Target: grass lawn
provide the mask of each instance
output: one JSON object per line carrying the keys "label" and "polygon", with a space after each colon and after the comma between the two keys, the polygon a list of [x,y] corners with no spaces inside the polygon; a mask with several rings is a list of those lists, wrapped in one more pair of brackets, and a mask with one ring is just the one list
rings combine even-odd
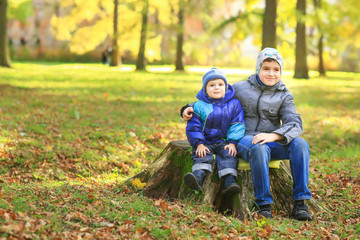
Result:
{"label": "grass lawn", "polygon": [[[360,73],[327,72],[328,77],[318,77],[313,72],[311,80],[293,80],[291,72],[285,72],[282,78],[294,96],[298,112],[302,115],[304,126],[303,137],[309,142],[311,150],[310,173],[313,197],[329,208],[329,212],[315,213],[313,222],[298,222],[280,214],[271,220],[255,219],[245,221],[215,213],[209,205],[196,203],[196,198],[175,201],[148,199],[137,186],[125,186],[122,182],[137,173],[153,161],[169,141],[185,139],[185,123],[179,116],[180,107],[195,100],[195,95],[201,87],[202,75],[206,68],[188,68],[186,73],[166,72],[168,68],[151,68],[149,72],[132,72],[133,66],[111,68],[98,64],[76,64],[16,62],[12,69],[0,68],[0,239],[258,239],[265,238],[280,239],[360,239]],[[229,83],[246,79],[252,70],[226,69]]]}

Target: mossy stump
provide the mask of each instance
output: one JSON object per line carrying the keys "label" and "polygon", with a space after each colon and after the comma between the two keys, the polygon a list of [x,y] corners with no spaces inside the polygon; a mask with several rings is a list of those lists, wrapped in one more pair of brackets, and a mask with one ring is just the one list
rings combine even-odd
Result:
{"label": "mossy stump", "polygon": [[[147,183],[143,191],[144,195],[151,198],[159,198],[182,199],[194,193],[184,184],[183,178],[186,173],[191,171],[192,165],[191,152],[191,148],[187,140],[175,141],[169,143],[158,157],[146,168],[138,174],[129,179],[130,180],[137,178]],[[241,188],[241,192],[229,199],[221,195],[222,183],[217,174],[215,163],[213,173],[206,176],[204,183],[204,193],[202,201],[213,205],[215,209],[223,213],[229,213],[241,219],[246,219],[250,217],[254,203],[254,193],[250,170],[238,170],[238,183]],[[281,161],[279,169],[269,169],[271,185],[271,189],[274,199],[273,210],[276,212],[282,212],[290,216],[293,204],[292,197],[292,188],[293,182],[287,161]],[[314,213],[324,209],[322,206],[313,199],[307,202],[310,212]]]}

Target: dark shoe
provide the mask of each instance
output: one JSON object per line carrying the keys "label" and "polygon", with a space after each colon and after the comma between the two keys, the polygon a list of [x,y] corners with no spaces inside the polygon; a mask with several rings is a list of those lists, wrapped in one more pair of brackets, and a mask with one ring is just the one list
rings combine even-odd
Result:
{"label": "dark shoe", "polygon": [[204,179],[205,173],[203,170],[197,170],[191,173],[187,173],[184,177],[184,180],[185,184],[191,188],[193,190],[202,191],[202,187]]}
{"label": "dark shoe", "polygon": [[292,218],[293,218],[300,221],[312,221],[312,217],[310,215],[308,211],[308,208],[305,203],[304,200],[298,200],[294,201],[294,207],[292,213]]}
{"label": "dark shoe", "polygon": [[258,215],[260,215],[268,219],[272,219],[272,209],[270,204],[266,204],[268,205],[262,205],[258,206],[258,212],[257,210]]}
{"label": "dark shoe", "polygon": [[222,194],[228,196],[226,197],[230,197],[236,194],[240,193],[241,189],[239,185],[237,184],[235,176],[231,175],[227,175],[223,177],[224,179],[224,185],[223,189]]}

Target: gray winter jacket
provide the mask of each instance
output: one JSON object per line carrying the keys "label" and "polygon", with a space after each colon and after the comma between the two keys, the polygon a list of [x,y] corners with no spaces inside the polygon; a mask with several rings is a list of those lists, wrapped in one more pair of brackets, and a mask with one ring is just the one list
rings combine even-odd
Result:
{"label": "gray winter jacket", "polygon": [[245,133],[247,135],[255,135],[261,132],[268,133],[274,132],[284,137],[284,139],[278,142],[282,144],[289,144],[295,137],[299,137],[302,133],[303,129],[301,116],[297,114],[292,95],[281,80],[273,86],[261,86],[256,78],[256,74],[252,74],[246,81],[241,81],[233,84],[236,93],[235,97],[239,99],[244,110],[245,122],[246,122]]}
{"label": "gray winter jacket", "polygon": [[[253,74],[245,81],[238,82],[232,85],[235,90],[235,96],[240,102],[244,110],[245,124],[245,135],[255,135],[259,133],[269,133],[274,132],[284,137],[282,141],[276,141],[281,144],[289,144],[294,138],[299,137],[302,133],[303,129],[301,116],[297,114],[292,95],[281,80],[273,86],[261,86],[256,79],[256,74]],[[194,106],[190,104],[183,107],[180,111],[181,116],[184,109],[188,106]]]}

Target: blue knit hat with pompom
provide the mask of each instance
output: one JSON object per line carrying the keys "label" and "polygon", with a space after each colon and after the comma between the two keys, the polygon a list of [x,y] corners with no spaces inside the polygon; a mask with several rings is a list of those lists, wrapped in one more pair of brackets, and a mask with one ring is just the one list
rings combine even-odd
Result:
{"label": "blue knit hat with pompom", "polygon": [[206,87],[209,81],[215,79],[220,79],[224,80],[226,86],[225,87],[226,90],[228,87],[228,85],[226,77],[224,73],[220,69],[213,67],[203,75],[203,80],[202,78],[203,86],[204,91],[206,91]]}

